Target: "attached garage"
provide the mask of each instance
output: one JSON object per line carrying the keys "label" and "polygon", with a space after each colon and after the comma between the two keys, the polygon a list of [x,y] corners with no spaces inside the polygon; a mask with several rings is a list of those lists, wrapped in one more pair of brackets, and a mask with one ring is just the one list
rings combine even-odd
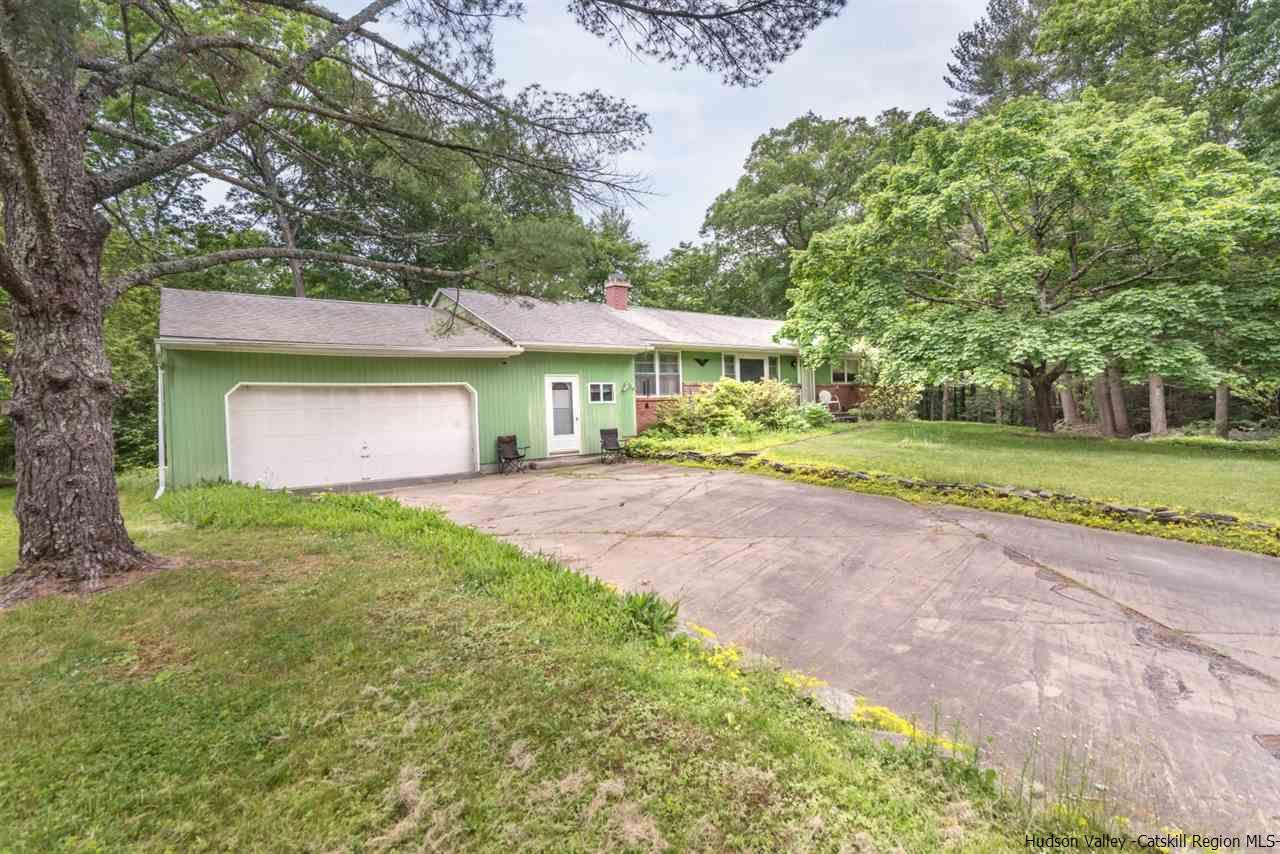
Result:
{"label": "attached garage", "polygon": [[227,451],[230,479],[272,488],[300,487],[420,478],[471,473],[479,470],[475,391],[467,384],[304,384],[240,383],[226,394]]}
{"label": "attached garage", "polygon": [[[561,346],[555,324],[538,323],[556,340],[527,349],[462,307],[358,302],[162,288],[157,342],[160,490],[224,480],[281,488],[377,485],[497,470],[497,438],[514,434],[530,459],[599,452],[602,428],[634,435],[634,354],[646,345],[610,327],[607,344]],[[585,316],[570,323],[574,330],[588,324]]]}

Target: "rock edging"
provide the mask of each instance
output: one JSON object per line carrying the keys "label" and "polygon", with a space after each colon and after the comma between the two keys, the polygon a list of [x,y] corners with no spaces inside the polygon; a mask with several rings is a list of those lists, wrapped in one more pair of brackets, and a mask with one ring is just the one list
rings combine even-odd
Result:
{"label": "rock edging", "polygon": [[1231,514],[1186,511],[1160,506],[1150,508],[1109,503],[1066,493],[980,483],[973,484],[917,479],[830,466],[783,462],[764,458],[758,452],[708,453],[690,450],[675,451],[628,449],[628,456],[639,459],[698,463],[707,465],[762,469],[784,474],[837,482],[861,481],[876,482],[894,487],[940,494],[956,494],[995,498],[1014,498],[1047,504],[1066,505],[1084,512],[1090,512],[1114,519],[1216,529],[1235,528],[1265,533],[1280,539],[1280,526],[1254,521],[1244,521]]}

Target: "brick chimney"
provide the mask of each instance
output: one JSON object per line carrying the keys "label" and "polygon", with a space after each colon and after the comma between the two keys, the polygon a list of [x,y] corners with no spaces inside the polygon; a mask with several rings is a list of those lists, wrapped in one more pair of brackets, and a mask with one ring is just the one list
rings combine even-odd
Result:
{"label": "brick chimney", "polygon": [[628,310],[628,297],[631,286],[624,274],[619,271],[614,271],[608,278],[605,284],[605,303],[611,307],[620,310]]}

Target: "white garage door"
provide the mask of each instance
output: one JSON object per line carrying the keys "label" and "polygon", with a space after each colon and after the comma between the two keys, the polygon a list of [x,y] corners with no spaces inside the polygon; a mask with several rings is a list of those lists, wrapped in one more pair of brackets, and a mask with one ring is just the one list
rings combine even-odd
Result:
{"label": "white garage door", "polygon": [[227,407],[229,470],[231,480],[277,488],[337,484],[466,473],[476,471],[473,401],[469,389],[458,386],[296,386],[242,385],[229,394]]}

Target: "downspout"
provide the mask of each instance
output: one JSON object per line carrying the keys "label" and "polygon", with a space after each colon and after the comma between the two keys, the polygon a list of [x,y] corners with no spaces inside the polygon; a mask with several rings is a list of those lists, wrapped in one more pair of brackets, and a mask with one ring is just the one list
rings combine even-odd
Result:
{"label": "downspout", "polygon": [[158,449],[158,488],[152,500],[158,499],[165,493],[166,483],[164,415],[164,380],[163,351],[158,341],[155,346],[157,370],[157,388],[158,392],[157,409]]}

